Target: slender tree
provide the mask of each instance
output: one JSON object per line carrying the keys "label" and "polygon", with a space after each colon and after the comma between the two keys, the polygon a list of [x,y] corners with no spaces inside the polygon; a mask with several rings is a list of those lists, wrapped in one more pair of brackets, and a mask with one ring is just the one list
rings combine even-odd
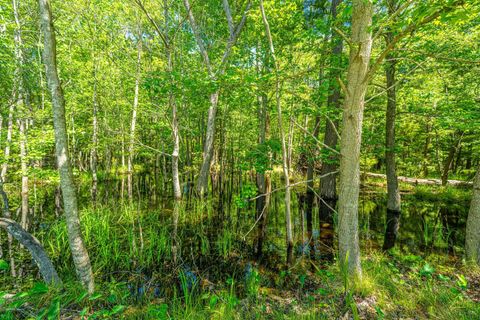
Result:
{"label": "slender tree", "polygon": [[139,100],[139,95],[141,72],[141,65],[142,43],[142,37],[139,29],[138,33],[137,46],[137,54],[136,71],[134,92],[134,96],[132,112],[130,128],[127,163],[127,190],[129,199],[132,200],[133,192],[133,160],[134,156],[135,134],[136,129],[137,115]]}
{"label": "slender tree", "polygon": [[[251,0],[247,2],[246,7],[240,20],[237,25],[234,25],[228,0],[223,0],[223,7],[228,23],[229,37],[219,65],[216,69],[211,61],[207,47],[202,37],[191,7],[189,0],[184,0],[184,4],[186,9],[191,28],[203,59],[206,69],[211,80],[215,81],[224,74],[232,51],[245,24],[248,12],[251,5]],[[208,177],[212,160],[215,136],[215,123],[218,105],[220,90],[216,89],[210,96],[210,106],[208,110],[207,131],[203,151],[203,160],[196,187],[197,193],[202,196],[207,191],[208,183]]]}
{"label": "slender tree", "polygon": [[60,179],[60,184],[63,197],[64,211],[67,224],[67,230],[70,247],[78,278],[89,293],[93,293],[94,289],[94,280],[89,257],[82,235],[78,211],[77,197],[69,158],[67,136],[65,113],[65,102],[62,88],[58,74],[57,68],[56,45],[55,32],[49,0],[39,0],[40,18],[44,41],[44,47],[43,58],[46,71],[46,77],[51,97],[53,113],[53,119],[55,135],[55,145],[57,162]]}
{"label": "slender tree", "polygon": [[[322,163],[320,183],[320,194],[319,213],[322,242],[323,242],[322,248],[326,249],[327,256],[332,256],[328,252],[333,251],[329,247],[333,246],[334,237],[333,224],[333,216],[337,200],[337,185],[336,181],[337,177],[335,173],[338,169],[338,155],[326,148],[327,156]],[[339,85],[337,79],[341,77],[341,65],[343,49],[343,41],[340,35],[336,32],[332,26],[331,36],[332,54],[330,58],[332,62],[331,70],[329,74],[329,94],[327,100],[327,104],[332,113],[338,113],[341,109],[341,94]],[[339,123],[338,118],[335,114],[332,118],[328,117],[325,124],[324,144],[332,149],[336,149],[338,142],[338,133],[337,129]],[[343,0],[333,0],[331,4],[331,16],[334,24],[337,17],[338,7]]]}
{"label": "slender tree", "polygon": [[[397,105],[396,94],[396,82],[395,78],[396,68],[396,57],[391,51],[387,56],[385,62],[385,66],[387,94],[386,129],[386,144],[385,155],[387,186],[387,203],[386,228],[383,249],[387,250],[394,247],[398,232],[401,212],[401,201],[398,183],[396,167],[395,138],[396,112]],[[389,0],[387,3],[389,16],[393,16],[398,9],[397,0]],[[386,34],[386,45],[388,47],[393,39],[393,32],[389,29]]]}
{"label": "slender tree", "polygon": [[271,33],[270,28],[263,4],[263,0],[260,0],[260,8],[267,38],[270,52],[275,69],[275,93],[278,123],[278,127],[282,148],[282,169],[285,182],[285,208],[286,230],[287,256],[287,265],[291,265],[293,262],[293,233],[291,211],[291,190],[288,163],[287,145],[283,128],[283,122],[281,100],[281,85],[279,75],[279,63],[276,57]]}

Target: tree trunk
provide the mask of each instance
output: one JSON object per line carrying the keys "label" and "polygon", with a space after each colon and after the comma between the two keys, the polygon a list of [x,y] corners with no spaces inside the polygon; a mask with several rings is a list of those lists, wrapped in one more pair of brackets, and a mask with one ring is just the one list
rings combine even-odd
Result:
{"label": "tree trunk", "polygon": [[24,119],[19,120],[20,144],[20,151],[21,171],[22,175],[21,196],[21,225],[23,229],[27,230],[27,223],[29,208],[29,197],[28,174],[27,151],[27,142],[25,129],[26,125],[26,120]]}
{"label": "tree trunk", "polygon": [[55,268],[40,242],[17,223],[11,219],[5,218],[0,218],[0,227],[3,228],[26,248],[28,249],[37,265],[44,280],[47,284],[51,284],[61,286],[62,282],[58,275]]}
{"label": "tree trunk", "polygon": [[49,0],[39,0],[41,27],[44,38],[44,50],[43,57],[46,70],[46,76],[51,95],[52,102],[56,152],[57,162],[60,179],[60,184],[63,196],[64,210],[66,219],[69,242],[77,274],[80,280],[89,293],[93,293],[94,289],[94,280],[92,270],[88,253],[85,246],[81,231],[78,209],[77,198],[72,171],[70,166],[65,115],[65,101],[57,70],[55,34]]}
{"label": "tree trunk", "polygon": [[338,209],[339,221],[338,225],[339,253],[340,265],[345,268],[348,264],[348,272],[350,276],[361,277],[361,270],[358,227],[358,208],[360,177],[360,152],[364,106],[364,101],[368,80],[367,74],[368,70],[372,43],[371,29],[372,19],[372,4],[370,0],[353,0],[351,45],[347,78],[347,89],[346,98],[344,103],[343,122],[341,138],[341,147],[339,192]]}
{"label": "tree trunk", "polygon": [[[383,250],[387,250],[394,247],[398,233],[401,211],[401,200],[399,191],[397,174],[396,170],[395,149],[395,131],[396,109],[396,94],[395,81],[396,63],[395,56],[390,53],[386,58],[386,75],[387,97],[386,126],[386,148],[385,155],[387,186],[387,205],[386,228],[383,246]],[[393,15],[396,10],[395,0],[388,0],[388,7],[389,15]],[[393,38],[393,34],[390,30],[385,37],[387,41],[386,46],[388,47]]]}
{"label": "tree trunk", "polygon": [[133,105],[131,122],[130,131],[130,138],[128,147],[127,168],[127,190],[129,199],[132,200],[133,192],[133,159],[134,153],[135,131],[137,117],[137,113],[139,97],[139,88],[141,67],[140,64],[141,60],[142,42],[141,37],[139,37],[137,45],[137,69],[136,74]]}
{"label": "tree trunk", "polygon": [[429,160],[428,162],[429,155],[429,151],[431,139],[430,132],[431,128],[430,127],[430,120],[428,117],[426,125],[426,134],[425,143],[423,151],[423,174],[425,178],[428,177],[429,172],[428,168]]}
{"label": "tree trunk", "polygon": [[468,214],[466,230],[466,241],[465,246],[466,258],[468,262],[480,265],[480,165],[477,170],[476,176],[474,181],[473,190],[473,194],[470,209]]}
{"label": "tree trunk", "polygon": [[[315,257],[315,251],[313,237],[313,208],[315,196],[314,183],[315,159],[314,161],[315,154],[310,154],[306,156],[310,159],[308,159],[307,176],[307,187],[304,206],[305,210],[307,229],[307,235],[309,243],[310,257],[313,258]],[[313,135],[317,139],[319,131],[319,126],[320,118],[317,116],[315,119]]]}
{"label": "tree trunk", "polygon": [[[259,221],[256,249],[257,258],[262,257],[263,248],[263,244],[265,241],[269,207],[271,186],[270,179],[266,172],[256,172],[257,196],[261,196],[256,201],[256,216]],[[266,94],[263,94],[258,97],[259,134],[259,138],[258,140],[259,144],[264,144],[269,134],[269,126],[268,103]]]}
{"label": "tree trunk", "polygon": [[5,147],[4,152],[4,162],[2,166],[2,170],[0,175],[0,179],[5,182],[6,180],[7,171],[8,167],[8,162],[10,155],[10,150],[12,138],[13,124],[13,120],[14,104],[11,104],[9,110],[8,120],[7,127],[7,134]]}
{"label": "tree trunk", "polygon": [[210,95],[210,102],[211,104],[208,111],[207,129],[206,136],[204,144],[203,156],[203,160],[199,176],[197,182],[196,189],[198,194],[202,196],[208,189],[208,180],[213,153],[215,133],[215,122],[218,104],[219,92],[218,90]]}
{"label": "tree trunk", "polygon": [[[338,168],[338,160],[337,155],[325,148],[327,155],[326,159],[322,162],[320,184],[320,191],[319,216],[321,240],[321,248],[322,256],[329,260],[333,258],[334,226],[333,216],[337,201],[337,195],[336,184],[337,174],[333,174]],[[335,110],[335,114],[341,110],[341,93],[337,80],[341,75],[340,67],[342,59],[343,45],[342,39],[336,32],[332,31],[332,43],[333,47],[332,52],[333,67],[330,73],[330,79],[329,94],[327,102],[329,109]],[[332,149],[336,149],[338,141],[338,134],[337,129],[339,123],[336,116],[331,119],[327,119],[325,126],[324,144]],[[331,12],[333,20],[337,17],[337,9],[343,0],[333,0],[331,6]]]}
{"label": "tree trunk", "polygon": [[283,125],[281,101],[281,92],[279,74],[279,65],[276,58],[269,24],[265,12],[262,0],[260,0],[260,6],[262,17],[266,32],[270,51],[275,67],[276,84],[275,91],[277,111],[278,121],[278,127],[282,148],[282,166],[285,183],[285,208],[286,230],[287,256],[287,266],[290,266],[293,262],[293,237],[291,211],[291,191],[289,175],[288,162],[287,145],[283,129]]}
{"label": "tree trunk", "polygon": [[[180,142],[178,120],[177,107],[174,94],[170,89],[169,91],[169,106],[172,111],[172,133],[173,141],[172,164],[172,169],[173,191],[175,200],[180,200],[182,197],[179,175],[178,161],[179,157],[179,144]],[[172,45],[171,40],[169,36],[169,8],[168,1],[164,0],[164,8],[165,30],[163,37],[165,47],[167,64],[166,69],[167,73],[170,74],[173,72],[173,68]],[[171,84],[173,85],[173,81]]]}
{"label": "tree trunk", "polygon": [[[189,0],[183,0],[184,4],[195,39],[209,76],[210,80],[216,80],[224,74],[232,49],[236,42],[245,24],[246,18],[252,2],[249,0],[241,18],[237,25],[229,24],[229,38],[219,66],[216,71],[213,69],[206,46],[203,40],[196,22]],[[208,180],[213,153],[215,133],[215,121],[217,110],[219,95],[218,89],[210,95],[210,106],[208,112],[207,131],[203,153],[203,160],[199,176],[197,181],[196,190],[199,196],[203,196],[208,189]],[[233,22],[228,2],[229,1],[226,0],[222,2],[226,16],[228,22]]]}
{"label": "tree trunk", "polygon": [[290,117],[288,133],[287,146],[287,159],[288,169],[290,170],[292,167],[292,156],[293,150],[294,130],[294,120],[293,116]]}
{"label": "tree trunk", "polygon": [[24,61],[23,47],[21,32],[21,26],[19,12],[18,2],[14,0],[13,4],[15,23],[16,26],[14,35],[15,51],[16,65],[14,77],[14,91],[16,94],[16,100],[17,112],[21,115],[18,121],[20,142],[20,158],[22,179],[21,192],[21,224],[22,228],[27,229],[27,222],[29,209],[28,202],[28,195],[29,191],[28,186],[28,173],[27,150],[27,138],[26,134],[27,122],[25,114],[26,114],[26,104],[27,100],[24,79],[24,74],[23,70],[25,62]]}
{"label": "tree trunk", "polygon": [[462,133],[462,136],[456,141],[451,145],[447,158],[445,159],[442,176],[441,178],[442,182],[443,187],[447,184],[448,180],[449,172],[451,168],[458,148],[459,148],[463,135]]}
{"label": "tree trunk", "polygon": [[10,267],[14,272],[15,268],[15,264],[12,255],[11,245],[12,237],[16,239],[25,247],[29,250],[35,262],[39,268],[40,272],[46,283],[61,286],[62,283],[51,261],[39,241],[17,223],[9,218],[10,217],[9,200],[3,188],[3,183],[0,179],[0,196],[3,203],[3,212],[4,218],[0,218],[0,227],[4,228],[8,232],[9,246],[9,253],[11,257],[11,262]]}
{"label": "tree trunk", "polygon": [[97,157],[98,151],[97,153],[98,143],[98,122],[97,115],[98,111],[97,88],[97,69],[96,60],[94,56],[94,66],[93,75],[94,79],[93,92],[93,97],[92,102],[93,108],[92,131],[93,129],[92,140],[92,147],[90,157],[90,163],[92,174],[92,185],[91,194],[94,205],[96,205],[98,184],[97,171]]}

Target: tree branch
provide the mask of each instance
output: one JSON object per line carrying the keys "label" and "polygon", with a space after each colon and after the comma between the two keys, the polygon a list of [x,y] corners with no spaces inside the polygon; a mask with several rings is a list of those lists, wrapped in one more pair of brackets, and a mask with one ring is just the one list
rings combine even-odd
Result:
{"label": "tree branch", "polygon": [[415,30],[420,27],[434,20],[439,17],[442,13],[446,13],[452,11],[458,6],[463,4],[465,0],[457,0],[449,6],[444,7],[438,10],[432,14],[424,18],[418,23],[413,23],[409,25],[401,32],[395,36],[392,40],[382,52],[375,60],[367,74],[365,80],[368,81],[373,77],[375,73],[378,68],[390,51],[394,48],[397,43],[407,35]]}

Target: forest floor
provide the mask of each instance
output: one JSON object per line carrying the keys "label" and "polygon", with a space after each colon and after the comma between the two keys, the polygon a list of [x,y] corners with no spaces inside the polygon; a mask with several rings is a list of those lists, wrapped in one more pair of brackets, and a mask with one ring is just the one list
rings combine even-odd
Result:
{"label": "forest floor", "polygon": [[328,267],[319,267],[304,260],[299,261],[292,269],[278,273],[253,266],[251,273],[236,280],[231,277],[222,282],[214,282],[198,277],[195,282],[189,283],[188,276],[180,276],[178,287],[174,296],[169,299],[158,297],[146,283],[142,292],[139,286],[133,290],[127,283],[107,282],[96,284],[99,289],[96,294],[89,297],[72,282],[67,282],[64,290],[48,288],[38,283],[28,290],[0,300],[1,319],[121,319],[339,319],[480,319],[480,271],[463,268],[461,261],[454,259],[447,261],[434,255],[427,259],[418,256],[393,253],[387,256],[374,250],[365,254],[363,261],[364,273],[362,282],[349,284],[335,265]]}
{"label": "forest floor", "polygon": [[[17,261],[25,261],[24,277],[13,279],[8,276],[8,266],[0,264],[0,274],[4,282],[0,288],[0,319],[255,319],[466,319],[480,319],[480,269],[465,266],[459,246],[449,255],[447,247],[433,247],[434,236],[430,234],[425,242],[432,245],[423,247],[420,240],[413,248],[407,242],[387,253],[381,252],[382,233],[363,229],[361,240],[363,279],[352,284],[335,261],[319,261],[297,251],[295,263],[288,269],[284,265],[283,240],[281,214],[272,218],[271,241],[265,251],[263,260],[257,263],[252,256],[252,241],[243,238],[244,230],[248,230],[254,216],[243,216],[240,211],[232,210],[232,215],[249,223],[242,228],[235,219],[230,223],[220,224],[212,208],[194,205],[180,217],[178,228],[183,250],[181,262],[173,264],[171,253],[171,209],[162,208],[139,215],[136,204],[122,207],[117,202],[82,210],[82,222],[95,274],[97,292],[89,297],[75,279],[70,259],[64,223],[62,219],[46,220],[37,236],[49,252],[64,282],[64,289],[49,288],[40,282],[34,266],[27,255],[20,252]],[[467,189],[448,187],[416,186],[402,182],[401,189],[407,195],[406,206],[423,202],[430,204],[441,199],[443,205],[464,208],[470,196]],[[363,192],[383,192],[383,179],[372,177],[363,187]],[[432,207],[424,207],[424,212],[439,211]],[[438,221],[433,215],[428,221]],[[422,213],[413,210],[409,215]],[[407,228],[407,220],[401,228]]]}

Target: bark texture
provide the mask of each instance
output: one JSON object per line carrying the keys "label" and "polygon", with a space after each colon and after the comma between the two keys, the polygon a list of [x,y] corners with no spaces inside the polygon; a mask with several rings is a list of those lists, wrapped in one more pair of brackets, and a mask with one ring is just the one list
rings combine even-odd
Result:
{"label": "bark texture", "polygon": [[466,241],[465,245],[466,257],[468,262],[473,263],[480,265],[480,167],[479,165],[476,175],[473,186],[473,194],[470,209],[468,215],[466,231]]}
{"label": "bark texture", "polygon": [[45,251],[43,247],[38,240],[24,229],[21,225],[10,219],[6,218],[0,218],[0,227],[4,228],[7,232],[23,245],[24,247],[28,249],[40,271],[42,277],[46,283],[59,286],[63,284],[54,266]]}
{"label": "bark texture", "polygon": [[41,27],[43,33],[44,43],[44,47],[43,58],[46,70],[46,77],[51,96],[53,112],[53,117],[55,136],[55,145],[57,162],[60,179],[60,184],[63,197],[64,210],[70,247],[78,278],[89,293],[93,293],[94,289],[94,280],[89,257],[82,235],[79,217],[76,191],[69,159],[67,135],[65,115],[65,101],[57,69],[55,32],[52,17],[50,5],[48,0],[39,0]]}
{"label": "bark texture", "polygon": [[343,114],[343,122],[341,138],[341,152],[338,209],[339,220],[338,225],[339,257],[341,265],[348,268],[349,276],[361,277],[361,271],[358,226],[358,207],[360,179],[360,152],[365,96],[368,80],[367,76],[372,44],[371,28],[372,20],[372,4],[370,0],[353,0],[352,31],[347,82],[347,89]]}

